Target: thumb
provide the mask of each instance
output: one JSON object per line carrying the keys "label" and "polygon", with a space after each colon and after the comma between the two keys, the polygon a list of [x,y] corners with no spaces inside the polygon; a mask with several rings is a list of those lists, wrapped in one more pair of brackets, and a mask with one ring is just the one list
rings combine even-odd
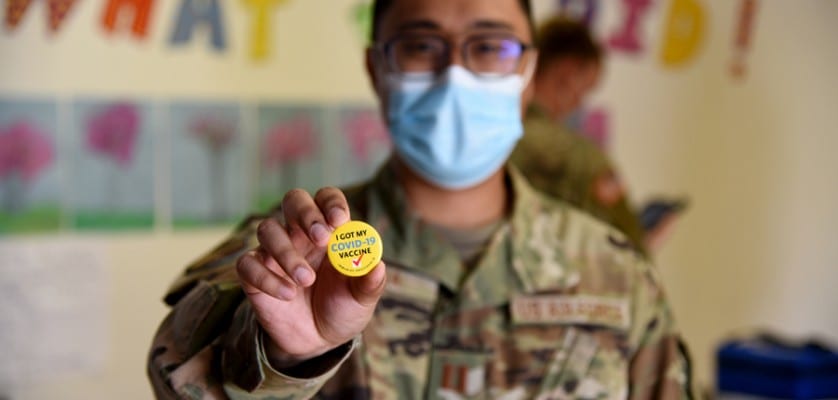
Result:
{"label": "thumb", "polygon": [[386,280],[386,265],[381,261],[371,272],[364,276],[350,279],[349,284],[350,291],[354,299],[363,306],[367,307],[374,306],[378,301],[384,291]]}

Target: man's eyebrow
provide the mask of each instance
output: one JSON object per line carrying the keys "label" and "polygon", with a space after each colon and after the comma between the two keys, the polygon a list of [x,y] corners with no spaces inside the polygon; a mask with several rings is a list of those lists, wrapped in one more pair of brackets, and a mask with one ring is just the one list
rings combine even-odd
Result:
{"label": "man's eyebrow", "polygon": [[515,30],[512,25],[502,21],[494,20],[478,20],[471,24],[469,28],[476,29],[497,29],[509,31]]}
{"label": "man's eyebrow", "polygon": [[436,23],[430,20],[412,20],[404,23],[398,26],[397,30],[400,31],[407,30],[420,29],[424,29],[439,30],[440,26]]}
{"label": "man's eyebrow", "polygon": [[[431,20],[421,19],[423,20],[414,20],[406,22],[398,26],[398,31],[420,29],[438,30],[441,29],[440,25]],[[512,25],[502,21],[494,20],[478,20],[470,24],[469,28],[474,29],[496,29],[508,31],[514,30]]]}

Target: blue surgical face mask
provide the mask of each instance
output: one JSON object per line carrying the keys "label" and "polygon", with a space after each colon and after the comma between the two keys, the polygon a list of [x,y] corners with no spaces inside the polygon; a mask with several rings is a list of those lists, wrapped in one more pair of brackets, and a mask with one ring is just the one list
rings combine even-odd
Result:
{"label": "blue surgical face mask", "polygon": [[530,76],[511,75],[504,77],[479,78],[464,68],[454,64],[440,76],[429,73],[409,73],[393,74],[385,77],[388,93],[387,120],[396,151],[410,169],[433,184],[446,189],[463,189],[482,183],[503,166],[523,132],[521,117],[521,94]]}

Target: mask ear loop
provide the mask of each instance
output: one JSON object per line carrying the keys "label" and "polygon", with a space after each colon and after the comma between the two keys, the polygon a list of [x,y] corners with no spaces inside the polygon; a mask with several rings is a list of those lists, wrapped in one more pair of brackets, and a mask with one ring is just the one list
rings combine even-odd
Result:
{"label": "mask ear loop", "polygon": [[377,44],[372,44],[373,58],[373,63],[372,67],[375,72],[375,81],[376,91],[380,94],[387,89],[389,82],[388,83],[387,61],[386,56],[381,46]]}

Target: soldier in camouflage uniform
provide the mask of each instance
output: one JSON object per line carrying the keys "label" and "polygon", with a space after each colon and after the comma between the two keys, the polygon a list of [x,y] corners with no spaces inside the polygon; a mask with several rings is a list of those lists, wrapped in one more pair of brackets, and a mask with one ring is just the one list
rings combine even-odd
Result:
{"label": "soldier in camouflage uniform", "polygon": [[[298,190],[289,192],[275,212],[246,220],[227,241],[191,265],[170,289],[164,300],[173,308],[156,333],[149,356],[148,373],[158,399],[437,399],[690,398],[689,368],[673,319],[654,268],[628,244],[625,235],[568,205],[539,194],[511,165],[492,168],[489,176],[465,187],[442,189],[436,180],[407,165],[392,115],[388,113],[397,153],[369,183],[344,190],[324,187],[313,196]],[[529,3],[523,0],[377,0],[374,38],[427,30],[446,35],[475,29],[528,40]],[[351,218],[372,223],[384,240],[384,261],[365,277],[347,278],[330,267],[323,251],[330,231]],[[457,60],[474,70],[473,61]],[[433,46],[410,46],[425,52]]]}
{"label": "soldier in camouflage uniform", "polygon": [[638,217],[632,210],[613,164],[606,154],[590,139],[570,130],[562,121],[578,108],[584,98],[596,85],[601,74],[602,50],[583,23],[555,16],[543,24],[538,31],[539,61],[534,79],[535,93],[524,120],[525,134],[510,158],[537,189],[570,203],[619,228],[640,251],[647,253],[646,235]]}

